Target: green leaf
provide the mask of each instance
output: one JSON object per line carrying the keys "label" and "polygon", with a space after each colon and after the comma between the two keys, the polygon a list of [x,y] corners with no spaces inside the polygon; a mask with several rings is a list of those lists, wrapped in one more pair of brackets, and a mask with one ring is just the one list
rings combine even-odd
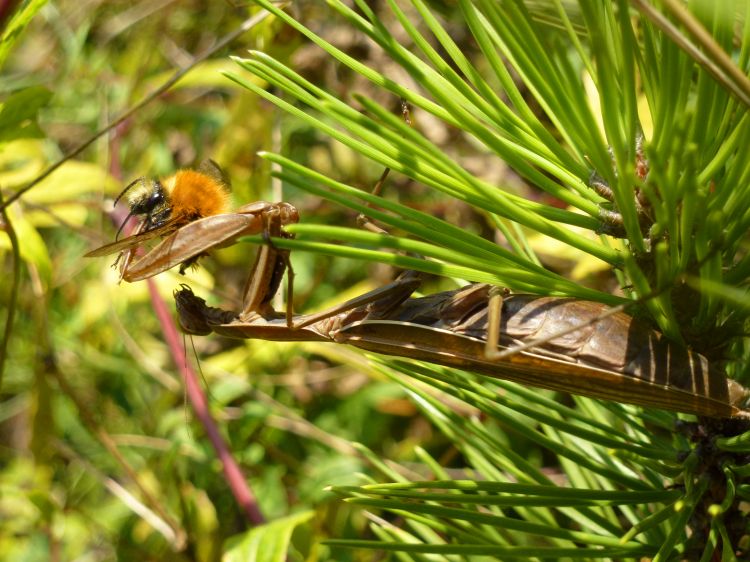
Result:
{"label": "green leaf", "polygon": [[103,167],[92,163],[70,160],[61,166],[53,173],[42,181],[24,197],[26,201],[38,204],[54,204],[69,201],[80,201],[80,197],[92,193],[108,192],[114,194],[121,186]]}
{"label": "green leaf", "polygon": [[[15,13],[8,23],[0,38],[0,70],[2,67],[13,46],[33,18],[41,7],[46,4],[47,0],[25,0],[17,9]],[[0,126],[1,131],[3,126]]]}
{"label": "green leaf", "polygon": [[30,182],[45,169],[48,163],[45,153],[45,141],[41,139],[31,139],[27,138],[0,144],[0,185],[9,190],[23,186]]}
{"label": "green leaf", "polygon": [[48,103],[52,95],[50,91],[40,86],[34,86],[22,90],[10,96],[5,102],[0,110],[0,142],[23,138],[37,138],[45,136],[36,122],[39,109]]}
{"label": "green leaf", "polygon": [[231,538],[227,542],[227,546],[223,558],[223,562],[282,562],[286,560],[292,534],[297,526],[307,522],[315,515],[313,511],[300,512],[255,528],[248,532]]}

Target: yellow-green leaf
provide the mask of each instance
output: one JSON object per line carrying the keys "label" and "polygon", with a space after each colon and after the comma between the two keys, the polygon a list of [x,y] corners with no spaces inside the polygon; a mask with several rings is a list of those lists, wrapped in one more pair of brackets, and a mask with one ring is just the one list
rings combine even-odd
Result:
{"label": "yellow-green leaf", "polygon": [[[12,212],[10,214],[10,220],[19,242],[19,252],[22,260],[36,267],[40,277],[47,286],[51,278],[52,268],[50,257],[45,243],[41,236],[31,223],[24,217]],[[5,231],[0,234],[0,249],[5,250],[10,250],[11,246],[9,236]]]}
{"label": "yellow-green leaf", "polygon": [[284,562],[287,558],[287,553],[293,531],[298,526],[309,521],[314,515],[314,511],[306,511],[288,516],[255,528],[243,534],[228,539],[222,562]]}

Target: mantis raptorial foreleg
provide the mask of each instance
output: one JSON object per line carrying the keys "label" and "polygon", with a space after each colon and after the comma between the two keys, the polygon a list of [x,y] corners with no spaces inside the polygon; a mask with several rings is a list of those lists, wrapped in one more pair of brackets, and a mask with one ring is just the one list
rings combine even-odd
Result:
{"label": "mantis raptorial foreleg", "polygon": [[285,272],[287,276],[287,295],[286,318],[288,327],[293,327],[293,283],[294,273],[289,257],[289,251],[280,249],[273,245],[270,237],[279,237],[288,236],[282,229],[279,213],[267,213],[263,216],[264,221],[263,236],[266,243],[259,248],[256,259],[243,289],[243,305],[240,317],[243,318],[253,314],[258,314],[265,318],[277,316],[272,306],[271,301],[277,291]]}
{"label": "mantis raptorial foreleg", "polygon": [[[317,313],[293,316],[291,324],[288,320],[281,324],[281,317],[273,311],[265,316],[259,313],[251,311],[244,315],[206,306],[205,301],[194,295],[189,287],[184,285],[174,293],[180,322],[185,332],[197,335],[205,335],[213,331],[234,337],[251,337],[279,341],[311,340],[310,333],[326,333],[326,339],[336,340],[336,335],[342,326],[371,316],[386,317],[401,306],[421,283],[419,279],[407,272],[391,283]],[[313,326],[314,331],[305,329]],[[254,275],[262,273],[259,269]]]}
{"label": "mantis raptorial foreleg", "polygon": [[414,292],[420,283],[414,272],[406,272],[391,283],[321,312],[307,315],[294,316],[292,308],[293,282],[293,272],[289,258],[289,252],[275,247],[270,239],[284,234],[277,219],[272,216],[266,231],[269,238],[266,244],[260,248],[244,290],[243,309],[239,316],[239,321],[248,320],[258,316],[268,320],[279,316],[269,302],[277,290],[282,276],[286,270],[288,287],[288,298],[285,316],[287,328],[297,330],[347,312],[363,307],[362,312],[364,316],[370,313],[386,314],[392,309],[397,307]]}
{"label": "mantis raptorial foreleg", "polygon": [[[295,317],[293,313],[293,282],[294,274],[289,257],[289,251],[276,248],[272,243],[272,238],[287,236],[282,229],[278,214],[268,213],[264,215],[263,237],[266,243],[259,249],[256,259],[243,290],[243,304],[239,319],[250,319],[257,315],[265,319],[278,317],[277,312],[272,308],[271,300],[277,291],[285,270],[287,275],[287,303],[285,316],[288,329],[298,329],[348,311],[368,305],[368,310],[386,311],[396,307],[414,291],[419,284],[417,272],[407,272],[390,284],[342,304],[317,314]],[[364,214],[360,214],[357,219],[358,225],[373,232],[384,234],[387,232],[376,225]],[[370,193],[379,195],[391,169],[386,168]],[[407,103],[402,100],[402,113],[407,123],[411,124]]]}

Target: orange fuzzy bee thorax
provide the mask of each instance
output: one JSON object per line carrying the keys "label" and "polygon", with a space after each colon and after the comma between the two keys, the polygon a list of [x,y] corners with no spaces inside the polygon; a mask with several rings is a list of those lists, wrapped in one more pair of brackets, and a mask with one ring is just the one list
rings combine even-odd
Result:
{"label": "orange fuzzy bee thorax", "polygon": [[173,218],[184,217],[189,221],[208,216],[229,212],[229,194],[225,184],[210,176],[200,172],[188,169],[179,171],[161,182],[169,195],[171,205],[171,213]]}

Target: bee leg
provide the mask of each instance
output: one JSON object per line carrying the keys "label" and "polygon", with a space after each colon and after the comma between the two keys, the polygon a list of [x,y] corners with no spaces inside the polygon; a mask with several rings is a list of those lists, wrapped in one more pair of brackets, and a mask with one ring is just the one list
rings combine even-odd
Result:
{"label": "bee leg", "polygon": [[181,263],[179,269],[179,274],[184,275],[188,268],[197,267],[197,263],[199,259],[203,257],[209,255],[204,252],[188,259]]}

